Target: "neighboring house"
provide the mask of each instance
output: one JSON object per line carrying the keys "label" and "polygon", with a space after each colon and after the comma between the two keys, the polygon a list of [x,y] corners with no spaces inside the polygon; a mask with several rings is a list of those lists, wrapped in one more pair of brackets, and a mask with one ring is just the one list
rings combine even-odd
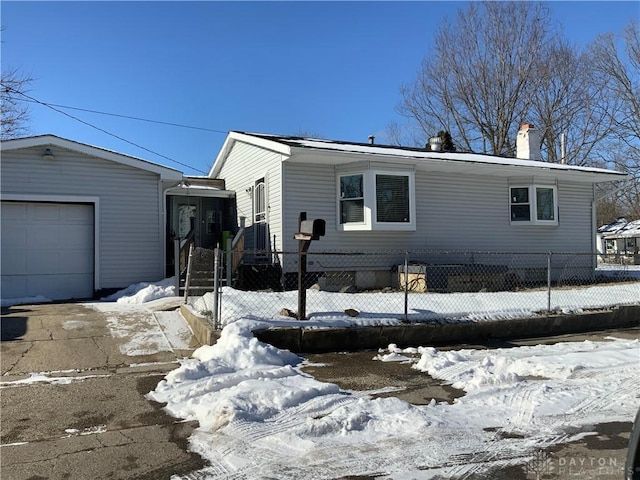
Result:
{"label": "neighboring house", "polygon": [[614,255],[628,257],[631,261],[635,256],[640,262],[640,220],[629,222],[624,218],[618,218],[612,223],[602,226],[598,230],[598,248],[600,253],[610,255]]}
{"label": "neighboring house", "polygon": [[184,177],[180,171],[126,155],[51,135],[44,135],[3,141],[1,145],[1,254],[2,298],[19,298],[41,295],[51,299],[88,298],[100,293],[144,281],[154,281],[173,275],[173,237],[186,236],[184,224],[194,228],[196,243],[210,245],[221,240],[220,232],[236,219],[233,209],[233,193],[225,191],[223,183],[215,180]]}
{"label": "neighboring house", "polygon": [[[624,179],[624,174],[612,170],[547,163],[531,159],[539,157],[539,141],[533,126],[527,125],[518,133],[518,154],[528,158],[507,158],[480,154],[428,151],[423,149],[240,132],[230,132],[210,172],[210,177],[223,179],[228,189],[236,192],[238,215],[246,218],[245,249],[296,252],[298,247],[294,235],[298,228],[298,214],[304,210],[309,219],[320,218],[326,220],[326,235],[314,244],[311,251],[368,251],[401,250],[515,252],[596,252],[595,237],[596,230],[594,184]],[[296,255],[276,256],[286,274],[296,272]],[[246,263],[258,263],[272,257],[267,255],[262,258],[245,257]],[[381,265],[374,270],[390,271],[394,265]],[[371,279],[376,275],[365,274],[360,277]]]}

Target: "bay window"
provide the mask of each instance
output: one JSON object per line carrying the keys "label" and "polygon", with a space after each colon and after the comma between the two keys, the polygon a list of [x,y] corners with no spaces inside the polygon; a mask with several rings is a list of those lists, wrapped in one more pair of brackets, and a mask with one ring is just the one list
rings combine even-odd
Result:
{"label": "bay window", "polygon": [[388,171],[365,169],[359,172],[351,172],[338,175],[338,216],[339,220],[338,229],[343,231],[354,230],[415,230],[415,214],[414,171]]}

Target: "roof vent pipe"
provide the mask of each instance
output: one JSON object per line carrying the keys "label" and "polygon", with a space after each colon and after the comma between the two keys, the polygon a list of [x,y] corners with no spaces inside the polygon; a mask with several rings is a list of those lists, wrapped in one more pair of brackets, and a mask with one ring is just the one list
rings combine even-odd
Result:
{"label": "roof vent pipe", "polygon": [[429,145],[430,151],[434,151],[438,152],[441,151],[443,142],[442,138],[439,136],[433,136],[435,137],[430,137],[428,145]]}
{"label": "roof vent pipe", "polygon": [[566,133],[562,133],[561,136],[561,164],[565,164],[566,162]]}
{"label": "roof vent pipe", "polygon": [[373,145],[374,143],[375,137],[374,135],[370,135],[368,136],[369,144]]}

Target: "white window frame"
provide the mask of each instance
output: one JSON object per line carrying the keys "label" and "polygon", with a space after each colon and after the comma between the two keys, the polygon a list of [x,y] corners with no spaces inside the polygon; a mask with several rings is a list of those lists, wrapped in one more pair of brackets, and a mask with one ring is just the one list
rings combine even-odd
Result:
{"label": "white window frame", "polygon": [[[558,205],[558,201],[557,186],[553,185],[537,184],[516,184],[512,185],[509,185],[509,219],[511,225],[543,225],[554,226],[558,225],[558,214],[559,210]],[[511,214],[513,206],[519,204],[513,202],[512,189],[517,189],[520,188],[527,188],[529,200],[527,205],[529,205],[530,220],[513,220]],[[553,196],[553,220],[538,220],[537,189],[548,189],[552,190]]]}
{"label": "white window frame", "polygon": [[[366,168],[357,170],[342,171],[336,174],[336,226],[338,231],[416,231],[415,185],[415,171],[405,169],[397,170],[375,169]],[[376,190],[376,179],[377,175],[399,176],[408,178],[409,222],[377,222]],[[341,176],[363,175],[363,222],[357,222],[341,223],[341,200],[340,196]]]}

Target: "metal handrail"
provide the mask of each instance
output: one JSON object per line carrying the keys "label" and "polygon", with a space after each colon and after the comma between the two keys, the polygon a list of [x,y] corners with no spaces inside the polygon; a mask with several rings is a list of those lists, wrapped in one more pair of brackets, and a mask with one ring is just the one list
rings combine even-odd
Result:
{"label": "metal handrail", "polygon": [[195,230],[193,227],[184,238],[174,239],[174,267],[175,285],[176,295],[179,295],[180,281],[183,274],[187,269],[189,250],[191,246],[195,246]]}

